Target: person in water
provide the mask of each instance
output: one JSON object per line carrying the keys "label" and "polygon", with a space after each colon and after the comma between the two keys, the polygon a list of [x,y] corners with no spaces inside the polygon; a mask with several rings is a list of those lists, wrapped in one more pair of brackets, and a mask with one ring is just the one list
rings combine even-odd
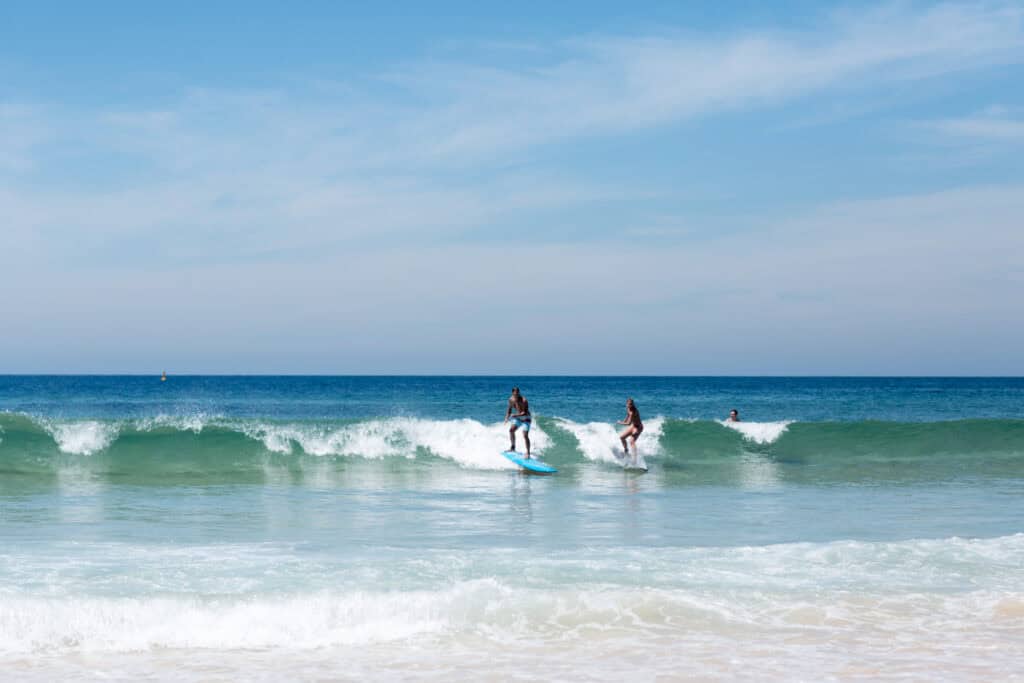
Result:
{"label": "person in water", "polygon": [[726,421],[733,422],[741,422],[738,411],[736,409],[732,409]]}
{"label": "person in water", "polygon": [[632,398],[628,398],[626,402],[627,415],[624,420],[620,420],[617,424],[628,425],[619,436],[622,444],[625,456],[629,457],[629,449],[627,445],[627,437],[632,445],[633,457],[633,461],[637,461],[637,452],[636,441],[644,429],[642,421],[639,413]]}
{"label": "person in water", "polygon": [[505,422],[512,422],[509,430],[510,440],[510,451],[516,452],[516,429],[522,429],[526,450],[526,459],[531,458],[531,448],[529,435],[532,419],[527,399],[521,395],[518,387],[513,387],[506,412]]}

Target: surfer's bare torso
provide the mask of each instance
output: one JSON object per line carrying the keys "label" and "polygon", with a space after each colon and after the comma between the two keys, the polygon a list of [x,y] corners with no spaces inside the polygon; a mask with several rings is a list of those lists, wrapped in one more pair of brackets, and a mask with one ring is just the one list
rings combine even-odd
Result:
{"label": "surfer's bare torso", "polygon": [[512,396],[509,398],[508,417],[530,418],[529,404],[527,399],[521,395],[516,396]]}

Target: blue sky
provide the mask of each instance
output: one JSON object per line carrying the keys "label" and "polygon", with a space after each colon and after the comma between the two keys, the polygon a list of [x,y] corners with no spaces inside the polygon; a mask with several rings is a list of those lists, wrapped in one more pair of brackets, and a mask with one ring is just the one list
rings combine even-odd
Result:
{"label": "blue sky", "polygon": [[6,2],[0,8],[0,278],[5,294],[0,372],[176,372],[739,374],[1024,374],[1024,8],[1018,3],[641,3],[392,4],[374,8],[331,3],[185,3],[179,4]]}

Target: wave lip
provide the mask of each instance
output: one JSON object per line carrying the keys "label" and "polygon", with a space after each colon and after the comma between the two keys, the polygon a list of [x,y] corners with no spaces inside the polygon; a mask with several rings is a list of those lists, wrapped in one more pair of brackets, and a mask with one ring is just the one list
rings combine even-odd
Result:
{"label": "wave lip", "polygon": [[777,441],[794,421],[789,420],[774,422],[733,422],[726,420],[719,423],[740,433],[745,439],[761,445],[769,445]]}
{"label": "wave lip", "polygon": [[132,422],[132,428],[140,432],[146,432],[164,429],[174,431],[188,431],[196,434],[201,433],[206,427],[230,424],[224,417],[203,413],[181,415],[172,415],[162,414],[151,417],[141,418]]}
{"label": "wave lip", "polygon": [[70,422],[45,421],[40,424],[53,438],[57,444],[60,451],[68,454],[79,455],[92,455],[109,447],[117,437],[120,431],[120,424],[87,420]]}

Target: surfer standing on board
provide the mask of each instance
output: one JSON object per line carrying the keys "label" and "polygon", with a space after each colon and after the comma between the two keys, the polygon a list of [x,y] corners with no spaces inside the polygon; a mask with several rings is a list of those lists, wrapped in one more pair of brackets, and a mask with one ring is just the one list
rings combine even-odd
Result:
{"label": "surfer standing on board", "polygon": [[532,420],[527,399],[521,395],[518,387],[513,387],[506,412],[505,422],[512,421],[509,431],[511,447],[510,451],[516,451],[516,430],[522,428],[526,449],[526,459],[531,458],[529,432]]}
{"label": "surfer standing on board", "polygon": [[638,411],[632,398],[628,398],[626,402],[627,415],[624,420],[618,421],[618,424],[629,426],[620,434],[620,440],[622,444],[625,456],[629,457],[629,449],[627,445],[627,438],[629,438],[632,446],[633,454],[633,461],[636,462],[637,458],[637,452],[636,441],[644,429],[642,421]]}

